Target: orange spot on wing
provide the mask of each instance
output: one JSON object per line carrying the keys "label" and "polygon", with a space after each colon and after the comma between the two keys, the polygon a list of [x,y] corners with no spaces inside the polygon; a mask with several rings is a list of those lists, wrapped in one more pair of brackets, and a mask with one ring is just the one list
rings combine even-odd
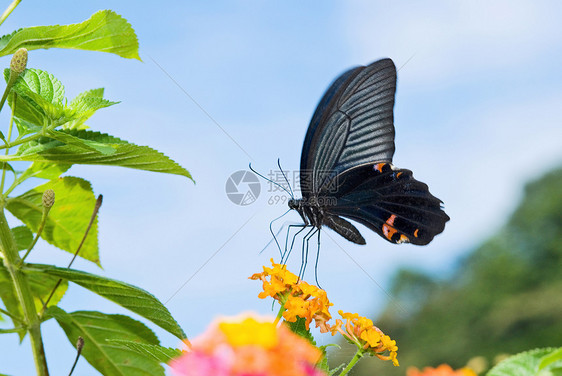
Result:
{"label": "orange spot on wing", "polygon": [[383,233],[387,239],[391,240],[393,235],[398,231],[396,229],[392,227],[397,216],[393,214],[388,218],[386,222],[382,227]]}
{"label": "orange spot on wing", "polygon": [[383,167],[387,164],[385,163],[376,163],[378,164],[374,165],[374,169],[380,173],[382,173],[382,171]]}
{"label": "orange spot on wing", "polygon": [[398,242],[399,243],[409,242],[409,238],[406,236],[402,234],[401,234],[400,238]]}
{"label": "orange spot on wing", "polygon": [[403,172],[398,172],[396,175],[397,178],[399,178],[402,173]]}
{"label": "orange spot on wing", "polygon": [[417,238],[418,237],[419,229],[416,229],[414,233],[414,236]]}

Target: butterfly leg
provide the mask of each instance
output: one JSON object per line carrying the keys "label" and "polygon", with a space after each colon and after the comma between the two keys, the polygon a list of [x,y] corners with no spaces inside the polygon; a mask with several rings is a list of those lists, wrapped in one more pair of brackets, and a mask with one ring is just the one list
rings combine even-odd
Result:
{"label": "butterfly leg", "polygon": [[319,231],[320,230],[316,227],[312,227],[309,232],[308,231],[304,237],[303,237],[301,265],[300,270],[298,275],[299,279],[303,278],[306,267],[308,255],[309,241],[310,238],[315,235],[317,231]]}
{"label": "butterfly leg", "polygon": [[[283,264],[287,262],[290,254],[293,248],[295,241],[296,237],[308,226],[305,224],[301,225],[289,225],[288,227],[285,244],[285,250],[282,256],[281,260],[281,264]],[[287,246],[288,242],[289,234],[292,228],[300,228],[300,230],[294,234],[292,239],[290,248],[287,251]]]}
{"label": "butterfly leg", "polygon": [[315,280],[318,287],[321,288],[318,279],[318,266],[320,251],[320,238],[321,230],[319,230],[317,234],[318,234],[317,239],[317,249],[315,267]]}

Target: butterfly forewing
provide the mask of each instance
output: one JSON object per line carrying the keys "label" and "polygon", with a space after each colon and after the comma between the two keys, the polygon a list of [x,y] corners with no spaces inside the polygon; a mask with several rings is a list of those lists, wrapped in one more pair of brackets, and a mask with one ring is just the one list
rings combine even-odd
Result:
{"label": "butterfly forewing", "polygon": [[382,162],[391,162],[394,151],[394,138],[393,111],[396,82],[396,69],[391,59],[383,59],[364,67],[353,68],[340,76],[329,88],[320,102],[311,121],[305,140],[301,160],[301,190],[304,197],[320,192],[325,185],[337,175],[354,166],[375,161]]}

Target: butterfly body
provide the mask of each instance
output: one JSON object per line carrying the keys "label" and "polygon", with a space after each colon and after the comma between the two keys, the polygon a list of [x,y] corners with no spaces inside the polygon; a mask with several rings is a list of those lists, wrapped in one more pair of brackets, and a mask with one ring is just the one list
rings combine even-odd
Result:
{"label": "butterfly body", "polygon": [[366,226],[388,241],[397,244],[406,242],[418,245],[428,244],[434,236],[442,232],[449,218],[441,208],[441,201],[429,193],[427,185],[414,179],[411,170],[397,168],[391,164],[395,148],[394,141],[393,107],[396,84],[396,69],[391,59],[382,59],[367,66],[357,67],[349,70],[336,79],[323,96],[313,116],[305,138],[301,159],[300,181],[303,198],[289,200],[289,207],[299,213],[305,224],[319,229],[323,226],[330,228],[348,240],[357,244],[365,244],[365,240],[355,226],[342,217],[348,218]]}

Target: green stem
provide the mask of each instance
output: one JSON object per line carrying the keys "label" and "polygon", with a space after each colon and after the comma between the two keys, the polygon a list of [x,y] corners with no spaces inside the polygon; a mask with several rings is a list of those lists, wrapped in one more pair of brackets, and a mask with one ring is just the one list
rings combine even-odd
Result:
{"label": "green stem", "polygon": [[0,329],[0,334],[15,333],[21,332],[24,329],[21,327],[16,327],[18,328],[6,329]]}
{"label": "green stem", "polygon": [[274,322],[276,325],[280,320],[281,319],[284,312],[286,310],[283,304],[281,304],[280,308]]}
{"label": "green stem", "polygon": [[18,5],[22,0],[14,0],[6,9],[0,17],[0,26],[5,20],[12,12]]}
{"label": "green stem", "polygon": [[41,133],[37,133],[37,134],[24,138],[18,140],[13,142],[14,143],[9,143],[2,145],[0,145],[0,150],[8,148],[8,149],[13,147],[39,138],[43,136],[43,134]]}
{"label": "green stem", "polygon": [[348,374],[348,373],[362,357],[363,355],[363,353],[361,349],[358,349],[354,356],[348,364],[342,371],[339,375],[339,376],[343,376]]}
{"label": "green stem", "polygon": [[21,267],[23,264],[25,260],[37,242],[45,226],[49,211],[50,211],[50,207],[48,208],[44,207],[43,209],[41,222],[35,237],[30,245],[27,250],[25,254],[22,258],[19,265],[17,266]]}
{"label": "green stem", "polygon": [[15,291],[23,312],[24,318],[30,338],[37,374],[39,376],[48,376],[49,374],[41,334],[39,317],[38,317],[33,297],[27,278],[23,272],[18,266],[20,259],[14,238],[5,216],[3,207],[0,207],[0,247],[3,254],[3,259],[4,265],[10,274]]}
{"label": "green stem", "polygon": [[11,319],[20,323],[23,323],[23,321],[18,317],[5,310],[1,308],[0,309],[0,313],[1,313],[11,318]]}
{"label": "green stem", "polygon": [[[14,96],[14,101],[13,103],[11,115],[9,128],[7,140],[6,145],[7,143],[8,145],[11,140],[11,136],[12,134],[14,117],[16,104],[17,95],[15,93]],[[4,189],[6,170],[6,166],[4,161],[3,166],[5,168],[3,168],[1,181],[0,186],[0,193],[4,193]],[[5,155],[8,155],[9,151],[9,148],[6,148]]]}

